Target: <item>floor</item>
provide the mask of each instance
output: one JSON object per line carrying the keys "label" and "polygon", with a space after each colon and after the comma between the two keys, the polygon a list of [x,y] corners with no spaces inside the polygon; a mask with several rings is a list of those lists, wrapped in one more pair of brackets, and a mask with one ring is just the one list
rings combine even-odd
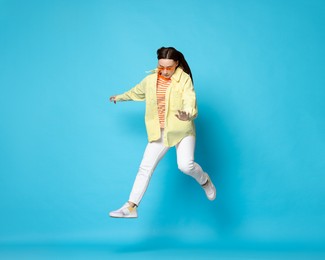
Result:
{"label": "floor", "polygon": [[12,245],[0,246],[0,259],[6,260],[15,259],[23,260],[26,259],[36,260],[41,259],[125,259],[206,259],[267,259],[283,259],[287,260],[294,259],[318,260],[325,259],[325,251],[302,251],[283,250],[279,251],[263,250],[241,250],[198,248],[166,248],[162,247],[150,248],[115,245],[61,245]]}

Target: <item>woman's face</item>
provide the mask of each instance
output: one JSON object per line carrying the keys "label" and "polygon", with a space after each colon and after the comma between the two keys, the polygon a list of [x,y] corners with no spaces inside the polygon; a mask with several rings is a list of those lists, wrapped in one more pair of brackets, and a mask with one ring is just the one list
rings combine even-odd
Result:
{"label": "woman's face", "polygon": [[171,59],[159,59],[158,62],[158,68],[159,74],[166,78],[171,78],[171,77],[174,73],[178,64],[179,63]]}

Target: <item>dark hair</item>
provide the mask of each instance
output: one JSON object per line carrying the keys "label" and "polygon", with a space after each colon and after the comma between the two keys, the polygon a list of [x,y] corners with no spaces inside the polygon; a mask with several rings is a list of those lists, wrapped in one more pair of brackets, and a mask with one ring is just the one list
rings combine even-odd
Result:
{"label": "dark hair", "polygon": [[185,73],[186,72],[191,77],[192,83],[193,81],[193,79],[191,71],[189,66],[184,57],[184,55],[173,47],[162,47],[157,50],[157,56],[158,60],[161,59],[171,59],[177,62],[178,62],[178,67],[181,67]]}

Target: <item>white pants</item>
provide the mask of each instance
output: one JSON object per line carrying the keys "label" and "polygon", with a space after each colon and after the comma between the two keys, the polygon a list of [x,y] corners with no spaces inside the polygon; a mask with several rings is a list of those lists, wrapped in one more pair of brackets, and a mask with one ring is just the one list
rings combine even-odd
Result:
{"label": "white pants", "polygon": [[[148,143],[134,183],[132,190],[130,194],[129,200],[138,206],[147,188],[153,172],[159,162],[170,148],[165,146],[161,137],[160,139],[154,142]],[[195,136],[187,136],[180,141],[176,146],[177,162],[179,170],[188,175],[192,176],[200,185],[204,184],[208,180],[208,176],[197,163],[194,162]]]}

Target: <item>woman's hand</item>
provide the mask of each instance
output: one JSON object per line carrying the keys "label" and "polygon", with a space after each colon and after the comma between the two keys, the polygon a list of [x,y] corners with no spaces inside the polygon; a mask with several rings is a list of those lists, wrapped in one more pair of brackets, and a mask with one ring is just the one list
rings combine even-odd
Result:
{"label": "woman's hand", "polygon": [[111,101],[109,102],[114,102],[115,105],[116,103],[116,96],[111,96],[109,100]]}
{"label": "woman's hand", "polygon": [[189,121],[190,119],[190,113],[185,113],[187,112],[183,111],[178,110],[178,114],[175,115],[179,120],[184,121]]}

